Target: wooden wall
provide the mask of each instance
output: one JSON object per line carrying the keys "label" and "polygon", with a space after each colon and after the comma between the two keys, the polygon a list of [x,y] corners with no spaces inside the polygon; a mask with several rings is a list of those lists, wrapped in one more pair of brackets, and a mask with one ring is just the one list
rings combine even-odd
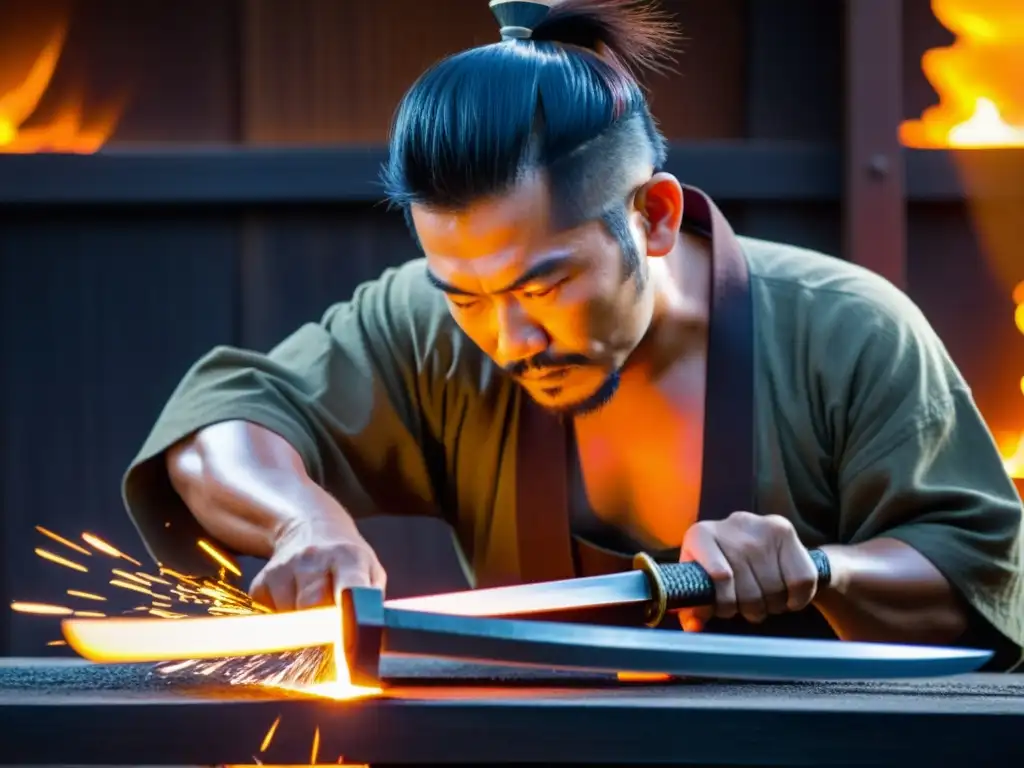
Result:
{"label": "wooden wall", "polygon": [[[35,524],[73,535],[88,528],[140,557],[143,550],[120,505],[119,478],[175,383],[191,361],[215,344],[230,343],[265,349],[384,268],[416,255],[401,220],[366,201],[317,206],[7,206],[0,208],[0,399],[1,596],[6,599],[54,601],[79,576],[37,559]],[[425,66],[445,53],[490,40],[496,33],[484,1],[445,0],[356,3],[345,0],[177,0],[82,0],[71,2],[0,0],[0,52],[11,50],[3,41],[39,38],[64,7],[74,14],[64,60],[48,95],[50,108],[85,80],[86,104],[103,105],[126,89],[130,92],[112,147],[211,146],[381,144],[398,97]],[[673,0],[688,39],[676,76],[652,81],[654,111],[674,141],[769,141],[840,146],[842,139],[842,3],[812,0]],[[1008,291],[987,268],[965,205],[956,201],[907,203],[909,290],[928,312],[994,417],[1024,425],[1024,407],[1013,405],[1011,362],[1024,360],[1024,346],[1007,314]],[[829,194],[818,199],[729,200],[722,205],[740,232],[842,252],[841,198]],[[918,70],[922,50],[949,39],[921,0],[905,0],[905,117],[914,117],[935,98]],[[396,564],[420,557],[407,572],[435,571],[435,584],[398,577],[397,592],[458,585],[442,530],[436,550],[394,548],[383,554]],[[0,654],[62,653],[44,645],[56,636],[53,621],[0,613]]]}

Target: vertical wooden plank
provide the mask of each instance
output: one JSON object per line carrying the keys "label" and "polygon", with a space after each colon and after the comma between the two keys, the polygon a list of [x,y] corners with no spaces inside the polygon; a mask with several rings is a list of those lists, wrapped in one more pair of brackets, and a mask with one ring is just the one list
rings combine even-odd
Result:
{"label": "vertical wooden plank", "polygon": [[746,19],[745,72],[746,138],[757,139],[811,141],[839,141],[842,131],[842,103],[841,88],[842,58],[840,42],[843,28],[842,6],[838,3],[815,0],[786,0],[784,13],[778,0],[748,0]]}
{"label": "vertical wooden plank", "polygon": [[895,0],[846,0],[845,67],[846,103],[845,126],[844,245],[845,258],[880,274],[902,289],[906,286],[906,220],[902,153],[897,131],[902,115],[902,2]]}
{"label": "vertical wooden plank", "polygon": [[673,72],[646,78],[651,110],[669,141],[691,141],[725,139],[741,139],[743,135],[744,94],[746,53],[744,42],[746,0],[716,0],[712,4],[701,0],[663,0],[659,5],[673,17],[683,36]]}
{"label": "vertical wooden plank", "polygon": [[[745,137],[754,140],[840,142],[842,133],[842,52],[843,15],[840,3],[815,0],[787,0],[785,13],[781,12],[778,0],[748,0],[746,17],[745,76]],[[781,241],[835,255],[841,252],[841,214],[838,200],[790,200],[783,202],[739,202],[729,206],[734,225],[745,234],[769,240]]]}
{"label": "vertical wooden plank", "polygon": [[396,4],[356,2],[351,0],[246,0],[243,7],[242,42],[242,127],[244,140],[251,143],[385,143],[392,115],[403,92],[433,61],[457,50],[498,39],[497,30],[486,3],[461,0],[437,0]]}

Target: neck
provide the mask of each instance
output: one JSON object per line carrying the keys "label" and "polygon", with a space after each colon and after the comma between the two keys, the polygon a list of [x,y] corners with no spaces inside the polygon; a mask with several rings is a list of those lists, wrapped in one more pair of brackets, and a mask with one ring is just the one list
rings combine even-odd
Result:
{"label": "neck", "polygon": [[649,279],[653,297],[652,319],[648,332],[631,357],[627,370],[634,369],[638,377],[647,381],[656,380],[667,370],[676,364],[704,352],[709,317],[711,278],[711,245],[707,240],[683,231],[671,252],[663,257],[649,260]]}

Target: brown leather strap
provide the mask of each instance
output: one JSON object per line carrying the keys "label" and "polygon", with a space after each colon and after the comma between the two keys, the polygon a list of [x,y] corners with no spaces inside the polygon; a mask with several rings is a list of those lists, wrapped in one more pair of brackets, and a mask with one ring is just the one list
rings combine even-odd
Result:
{"label": "brown leather strap", "polygon": [[569,519],[567,471],[565,467],[566,445],[566,427],[561,418],[547,412],[521,390],[518,419],[516,485],[516,526],[520,576],[523,583],[572,578],[575,574]]}
{"label": "brown leather strap", "polygon": [[696,225],[710,231],[713,249],[708,338],[701,494],[698,520],[721,520],[736,511],[755,512],[754,415],[754,344],[753,309],[747,262],[729,225],[706,196],[688,189],[685,203],[688,218],[692,218]]}

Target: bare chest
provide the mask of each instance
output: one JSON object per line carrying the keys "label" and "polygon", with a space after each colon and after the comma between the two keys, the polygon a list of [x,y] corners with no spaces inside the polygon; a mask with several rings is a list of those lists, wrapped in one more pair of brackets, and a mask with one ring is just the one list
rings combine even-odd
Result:
{"label": "bare chest", "polygon": [[697,519],[701,490],[703,443],[703,390],[678,399],[654,399],[620,408],[603,418],[576,424],[576,436],[581,484],[590,515],[600,524],[618,529],[646,548],[663,549],[679,546],[686,531]]}

